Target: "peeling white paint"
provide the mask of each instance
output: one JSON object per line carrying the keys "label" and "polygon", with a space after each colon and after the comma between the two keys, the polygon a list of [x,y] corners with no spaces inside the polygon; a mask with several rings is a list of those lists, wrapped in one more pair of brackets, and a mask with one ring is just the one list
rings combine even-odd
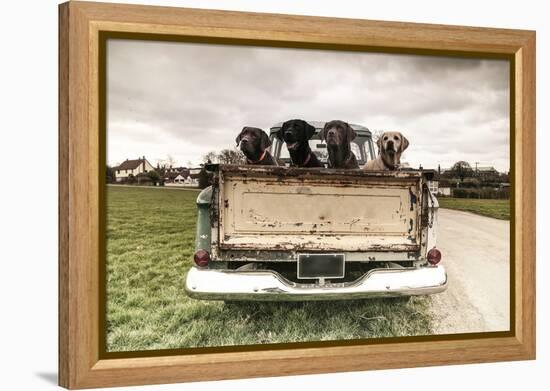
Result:
{"label": "peeling white paint", "polygon": [[[226,173],[223,168],[219,173],[221,186],[218,196],[219,216],[220,247],[225,249],[300,250],[379,251],[414,251],[420,248],[419,203],[411,203],[411,196],[421,199],[422,176],[419,172],[405,173],[399,172],[394,175],[367,175],[363,172],[356,174],[325,170],[301,174],[291,171],[272,170],[264,168],[254,169],[249,167],[246,171],[230,167]],[[228,203],[220,202],[227,199]]]}

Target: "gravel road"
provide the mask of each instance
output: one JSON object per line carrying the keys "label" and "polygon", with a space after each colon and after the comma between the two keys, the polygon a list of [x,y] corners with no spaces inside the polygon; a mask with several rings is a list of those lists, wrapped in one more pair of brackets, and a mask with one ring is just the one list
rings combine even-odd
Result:
{"label": "gravel road", "polygon": [[442,253],[442,263],[447,269],[449,285],[445,292],[433,296],[433,312],[436,318],[435,334],[444,334],[495,331],[509,331],[509,272],[510,268],[509,247],[509,222],[448,209],[440,209],[437,236],[437,246]]}

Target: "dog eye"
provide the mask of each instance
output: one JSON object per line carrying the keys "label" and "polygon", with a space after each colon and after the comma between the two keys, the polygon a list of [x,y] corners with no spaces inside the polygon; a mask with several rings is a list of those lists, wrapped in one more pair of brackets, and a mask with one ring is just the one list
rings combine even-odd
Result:
{"label": "dog eye", "polygon": [[385,136],[384,139],[386,142],[388,140],[388,136]]}
{"label": "dog eye", "polygon": [[397,141],[398,139],[398,137],[396,136],[394,136],[394,140]]}

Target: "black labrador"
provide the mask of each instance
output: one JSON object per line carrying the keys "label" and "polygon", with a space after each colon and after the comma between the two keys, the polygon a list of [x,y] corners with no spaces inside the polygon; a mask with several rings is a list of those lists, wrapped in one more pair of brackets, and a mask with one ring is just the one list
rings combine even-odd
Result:
{"label": "black labrador", "polygon": [[244,127],[237,137],[236,142],[238,147],[240,144],[240,149],[246,157],[247,164],[254,165],[277,165],[276,161],[269,152],[268,149],[271,143],[267,134],[262,129],[253,127]]}
{"label": "black labrador", "polygon": [[354,169],[358,169],[359,167],[356,157],[351,150],[351,141],[356,137],[356,133],[352,127],[347,123],[339,120],[333,120],[326,123],[323,129],[320,133],[321,140],[326,140],[329,157],[328,158],[328,168]]}
{"label": "black labrador", "polygon": [[293,119],[283,123],[276,135],[278,139],[285,142],[290,155],[291,162],[291,166],[304,167],[324,167],[323,163],[318,160],[318,159],[311,149],[308,141],[315,133],[315,127],[314,127],[305,121],[300,119]]}

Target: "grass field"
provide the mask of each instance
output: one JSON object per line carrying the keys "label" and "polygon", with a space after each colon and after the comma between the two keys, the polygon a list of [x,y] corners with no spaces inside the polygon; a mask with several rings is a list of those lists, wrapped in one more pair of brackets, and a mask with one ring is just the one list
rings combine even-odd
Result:
{"label": "grass field", "polygon": [[331,340],[432,334],[432,319],[427,309],[430,303],[430,297],[414,297],[408,302],[392,299],[378,299],[359,301],[294,303],[227,303],[214,301],[199,301],[188,298],[183,289],[185,273],[191,265],[194,243],[197,192],[186,190],[108,186],[107,194],[107,351],[122,351],[232,345]]}
{"label": "grass field", "polygon": [[445,208],[466,211],[481,215],[498,219],[506,220],[510,220],[510,200],[479,199],[450,198],[440,197],[438,199],[440,207]]}

